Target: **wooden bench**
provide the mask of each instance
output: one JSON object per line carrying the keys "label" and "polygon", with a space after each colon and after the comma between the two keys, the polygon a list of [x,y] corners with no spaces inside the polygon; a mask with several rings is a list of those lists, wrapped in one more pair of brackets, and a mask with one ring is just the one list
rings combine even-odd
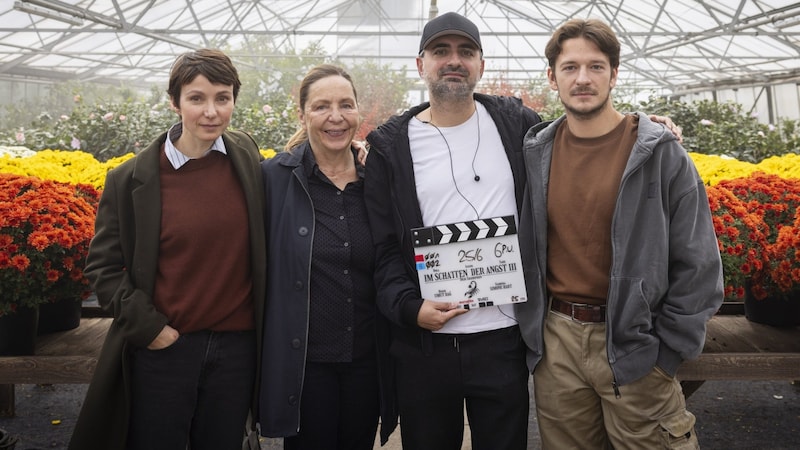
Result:
{"label": "wooden bench", "polygon": [[726,315],[718,314],[709,321],[706,339],[703,353],[694,360],[684,362],[679,368],[677,376],[682,382],[684,394],[688,397],[707,380],[800,380],[800,327],[779,328],[751,322],[742,315]]}
{"label": "wooden bench", "polygon": [[[788,328],[778,328],[750,322],[742,315],[715,315],[709,323],[704,352],[696,359],[682,364],[677,375],[682,382],[686,396],[690,395],[707,380],[800,380],[800,327]],[[111,319],[103,317],[84,317],[77,329],[40,336],[37,342],[36,354],[31,356],[0,357],[0,417],[14,414],[14,384],[55,384],[88,383],[94,370],[100,350]]]}

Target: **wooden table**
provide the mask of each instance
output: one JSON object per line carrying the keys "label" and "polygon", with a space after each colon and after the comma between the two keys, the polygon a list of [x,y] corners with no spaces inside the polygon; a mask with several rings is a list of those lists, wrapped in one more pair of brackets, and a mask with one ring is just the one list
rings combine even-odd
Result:
{"label": "wooden table", "polygon": [[72,330],[39,336],[36,343],[35,355],[27,356],[0,357],[0,417],[10,417],[14,415],[14,384],[60,384],[87,383],[91,380],[106,333],[111,323],[111,318],[93,317],[95,318],[82,318],[79,327]]}
{"label": "wooden table", "polygon": [[[682,364],[677,375],[683,384],[685,396],[689,396],[707,380],[800,380],[800,327],[788,328],[778,328],[750,322],[742,315],[715,315],[709,323],[704,352],[696,359]],[[80,326],[73,330],[40,336],[37,342],[36,354],[31,356],[0,357],[0,417],[14,414],[14,384],[55,384],[88,383],[91,379],[103,341],[112,319],[103,317],[82,318]]]}
{"label": "wooden table", "polygon": [[698,358],[682,363],[676,376],[683,382],[684,394],[688,397],[707,380],[800,380],[800,327],[780,328],[751,322],[742,315],[716,315],[709,321],[704,351]]}

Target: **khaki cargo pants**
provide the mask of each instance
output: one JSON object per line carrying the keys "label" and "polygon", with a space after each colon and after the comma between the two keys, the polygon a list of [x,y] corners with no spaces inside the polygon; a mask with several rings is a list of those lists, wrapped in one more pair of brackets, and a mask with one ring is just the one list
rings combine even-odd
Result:
{"label": "khaki cargo pants", "polygon": [[685,400],[679,382],[658,368],[641,379],[618,388],[618,396],[613,387],[613,377],[607,358],[604,323],[580,323],[556,312],[549,311],[544,331],[545,355],[534,371],[534,386],[536,407],[543,449],[700,449],[694,430],[695,416],[686,410]]}

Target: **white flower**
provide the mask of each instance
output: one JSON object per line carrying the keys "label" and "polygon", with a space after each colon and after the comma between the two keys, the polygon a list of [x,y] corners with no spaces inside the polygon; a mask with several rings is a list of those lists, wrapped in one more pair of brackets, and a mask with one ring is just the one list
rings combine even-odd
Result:
{"label": "white flower", "polygon": [[23,158],[32,156],[36,154],[36,152],[22,146],[0,146],[0,156],[8,156],[14,158]]}
{"label": "white flower", "polygon": [[700,122],[701,125],[707,126],[714,125],[714,123],[710,120],[706,119],[702,119]]}

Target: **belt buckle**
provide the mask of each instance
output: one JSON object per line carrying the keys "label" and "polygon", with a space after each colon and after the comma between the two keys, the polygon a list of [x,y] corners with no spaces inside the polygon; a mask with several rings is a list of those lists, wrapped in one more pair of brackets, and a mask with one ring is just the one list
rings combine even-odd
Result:
{"label": "belt buckle", "polygon": [[587,321],[583,321],[577,318],[576,317],[576,310],[583,310],[589,312],[595,311],[596,306],[585,304],[579,304],[570,302],[571,310],[571,318],[573,321],[583,325],[591,324],[595,324],[599,322]]}
{"label": "belt buckle", "polygon": [[569,301],[570,309],[570,315],[572,320],[579,323],[584,323],[576,318],[576,303],[570,302]]}
{"label": "belt buckle", "polygon": [[576,317],[576,306],[578,306],[576,303],[570,302],[571,312],[571,320],[580,324],[584,325],[592,323],[593,322],[586,322],[581,320]]}

